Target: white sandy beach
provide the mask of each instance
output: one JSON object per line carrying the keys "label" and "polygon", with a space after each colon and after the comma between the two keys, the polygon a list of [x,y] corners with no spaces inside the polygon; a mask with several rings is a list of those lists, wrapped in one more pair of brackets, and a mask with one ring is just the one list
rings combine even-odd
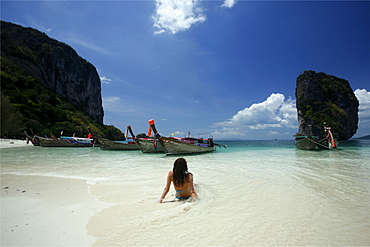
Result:
{"label": "white sandy beach", "polygon": [[97,240],[87,234],[86,226],[90,217],[101,210],[106,207],[106,204],[97,202],[93,196],[89,195],[88,186],[85,181],[77,179],[35,176],[21,176],[17,175],[1,174],[1,246],[32,246],[36,245],[41,246],[90,246]]}
{"label": "white sandy beach", "polygon": [[[89,185],[83,179],[75,179],[54,177],[36,176],[29,175],[24,176],[5,174],[1,174],[1,235],[0,246],[49,246],[90,246],[97,240],[87,233],[86,226],[91,216],[105,208],[107,204],[98,202],[93,196],[89,194]],[[33,147],[32,143],[25,140],[15,139],[8,139],[0,138],[0,149],[4,148],[25,147]],[[4,162],[1,158],[1,166]]]}
{"label": "white sandy beach", "polygon": [[8,139],[0,138],[0,148],[18,147],[31,146],[33,146],[31,142],[28,143],[28,145],[26,140],[14,139]]}

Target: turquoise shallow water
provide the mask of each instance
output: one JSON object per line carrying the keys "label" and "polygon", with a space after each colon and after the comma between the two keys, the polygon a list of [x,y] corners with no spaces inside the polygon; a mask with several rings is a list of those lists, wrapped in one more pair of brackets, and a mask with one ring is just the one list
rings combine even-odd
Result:
{"label": "turquoise shallow water", "polygon": [[[89,187],[89,191],[97,200],[110,203],[114,205],[95,215],[87,227],[98,221],[101,214],[112,215],[105,228],[94,234],[104,243],[111,245],[287,245],[370,245],[370,144],[369,140],[353,140],[340,142],[338,150],[327,150],[307,151],[295,149],[294,141],[276,141],[218,141],[222,144],[226,144],[228,148],[217,148],[216,152],[206,154],[184,156],[188,162],[189,171],[194,174],[200,200],[194,203],[184,202],[160,204],[156,202],[164,188],[167,172],[171,169],[176,156],[166,156],[162,154],[143,154],[139,151],[103,151],[98,148],[43,148],[34,146],[1,149],[1,173],[5,174],[50,176],[85,179]],[[173,191],[169,192],[166,201],[173,200]],[[188,238],[188,244],[184,244],[182,238]]]}

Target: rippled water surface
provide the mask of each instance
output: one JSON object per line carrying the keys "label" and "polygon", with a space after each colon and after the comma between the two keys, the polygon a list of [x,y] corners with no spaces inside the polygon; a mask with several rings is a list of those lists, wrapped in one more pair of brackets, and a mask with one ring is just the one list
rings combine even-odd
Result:
{"label": "rippled water surface", "polygon": [[[1,173],[9,174],[49,176],[84,179],[89,184],[88,190],[97,200],[111,203],[111,206],[93,216],[87,226],[90,234],[98,238],[95,245],[294,245],[370,245],[370,142],[365,140],[341,142],[337,150],[327,150],[307,151],[296,149],[293,141],[224,141],[220,143],[229,145],[227,149],[219,148],[213,153],[185,156],[188,162],[189,171],[194,174],[199,200],[193,203],[187,202],[171,202],[160,204],[156,202],[164,187],[167,173],[171,168],[176,157],[162,154],[143,154],[139,151],[103,151],[98,148],[45,148],[37,147],[7,148],[1,150]],[[165,201],[173,200],[174,191],[172,188]],[[103,226],[97,228],[96,224]]]}

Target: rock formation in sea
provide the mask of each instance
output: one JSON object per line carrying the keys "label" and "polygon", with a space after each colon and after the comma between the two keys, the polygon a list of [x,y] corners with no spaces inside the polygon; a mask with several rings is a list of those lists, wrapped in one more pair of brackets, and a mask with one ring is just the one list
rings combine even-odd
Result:
{"label": "rock formation in sea", "polygon": [[26,28],[12,23],[1,21],[1,57],[24,69],[31,75],[36,78],[53,92],[62,97],[86,113],[99,124],[103,124],[103,119],[104,113],[102,105],[101,88],[101,82],[96,69],[93,65],[78,55],[75,50],[66,44],[50,38],[44,33],[31,28]]}
{"label": "rock formation in sea", "polygon": [[295,94],[296,98],[296,104],[298,113],[299,131],[300,135],[308,135],[308,126],[311,126],[313,136],[314,135],[324,135],[323,126],[325,122],[327,126],[332,127],[332,132],[334,133],[335,137],[341,140],[346,140],[352,137],[356,132],[358,128],[358,111],[359,103],[348,81],[337,77],[320,72],[320,73],[313,71],[305,71],[296,79],[296,90]]}

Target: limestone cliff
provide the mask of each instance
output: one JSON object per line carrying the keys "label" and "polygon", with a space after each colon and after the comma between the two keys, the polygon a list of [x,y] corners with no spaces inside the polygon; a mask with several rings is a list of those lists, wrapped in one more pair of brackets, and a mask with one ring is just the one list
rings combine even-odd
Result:
{"label": "limestone cliff", "polygon": [[53,92],[60,96],[86,113],[99,124],[103,124],[103,118],[104,114],[102,105],[101,88],[101,84],[99,76],[94,66],[90,63],[81,57],[69,46],[56,40],[50,38],[45,34],[31,28],[25,28],[15,24],[1,21],[1,55],[2,59],[24,69],[32,76],[38,79],[39,82],[46,86]]}
{"label": "limestone cliff", "polygon": [[296,79],[296,92],[295,92],[299,126],[299,134],[303,135],[307,135],[308,125],[312,125],[312,135],[323,135],[324,133],[322,129],[323,123],[326,122],[327,126],[331,126],[333,132],[338,139],[347,140],[353,136],[358,128],[358,111],[359,103],[347,80],[323,73],[317,73],[314,71],[305,71]]}

